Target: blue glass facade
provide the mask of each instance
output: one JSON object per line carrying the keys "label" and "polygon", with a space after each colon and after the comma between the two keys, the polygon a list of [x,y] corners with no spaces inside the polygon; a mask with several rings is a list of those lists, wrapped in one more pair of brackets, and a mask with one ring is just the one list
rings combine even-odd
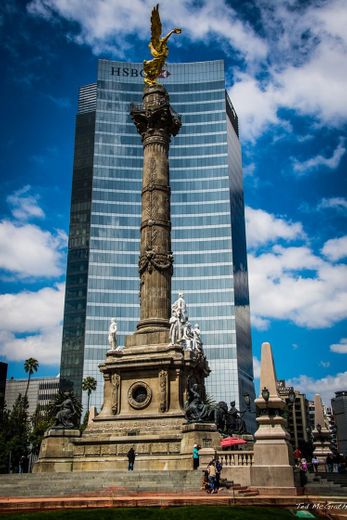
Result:
{"label": "blue glass facade", "polygon": [[[246,391],[254,398],[250,328],[241,157],[236,114],[226,94],[223,61],[167,65],[170,75],[161,81],[167,88],[172,106],[182,117],[182,127],[178,136],[173,139],[170,148],[170,165],[172,244],[174,255],[174,273],[172,287],[172,302],[176,299],[178,290],[184,290],[191,323],[199,323],[206,353],[212,372],[207,381],[207,390],[216,400],[235,401],[243,409],[242,396]],[[81,88],[78,119],[89,116],[93,140],[88,139],[93,151],[92,180],[87,206],[79,209],[86,215],[87,240],[86,257],[88,265],[87,282],[84,287],[84,321],[82,329],[84,347],[74,348],[79,354],[78,363],[85,377],[90,374],[98,380],[98,388],[91,400],[99,407],[102,400],[102,383],[97,364],[103,360],[107,349],[107,332],[110,318],[117,317],[120,345],[124,344],[124,336],[135,331],[139,315],[139,283],[138,268],[143,152],[141,141],[129,116],[130,103],[141,103],[143,88],[142,65],[99,60],[97,85]],[[76,391],[80,386],[74,375],[73,355],[74,337],[67,341],[65,331],[69,310],[65,309],[61,378],[73,381]],[[75,164],[81,139],[76,126]],[[72,208],[69,257],[73,257],[71,234],[74,213]],[[71,264],[68,259],[67,296],[69,292],[69,271]],[[70,356],[70,365],[65,360]]]}

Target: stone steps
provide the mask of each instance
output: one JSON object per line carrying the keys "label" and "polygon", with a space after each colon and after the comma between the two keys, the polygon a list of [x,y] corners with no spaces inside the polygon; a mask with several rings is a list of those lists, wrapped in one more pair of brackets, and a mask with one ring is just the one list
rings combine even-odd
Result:
{"label": "stone steps", "polygon": [[320,495],[340,496],[347,497],[347,490],[346,485],[344,479],[341,479],[341,483],[331,476],[326,474],[321,474],[316,475],[308,474],[308,481],[305,487],[305,493],[315,494]]}
{"label": "stone steps", "polygon": [[201,473],[192,471],[144,472],[129,472],[101,472],[93,473],[89,472],[11,475],[0,475],[0,496],[36,497],[41,496],[62,496],[90,494],[120,494],[132,492],[166,492],[195,491],[200,489]]}
{"label": "stone steps", "polygon": [[246,497],[250,497],[259,495],[259,491],[255,491],[247,490],[246,491],[238,492],[238,495],[241,496]]}
{"label": "stone steps", "polygon": [[243,486],[239,484],[233,484],[232,487],[236,493],[237,496],[244,497],[249,497],[256,496],[260,493],[259,492],[256,488],[251,488],[247,486]]}

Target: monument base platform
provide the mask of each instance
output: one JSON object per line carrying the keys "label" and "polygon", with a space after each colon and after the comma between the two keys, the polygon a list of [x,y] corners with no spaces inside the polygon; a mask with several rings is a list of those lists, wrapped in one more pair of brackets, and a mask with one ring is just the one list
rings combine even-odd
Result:
{"label": "monument base platform", "polygon": [[[39,459],[35,464],[33,472],[38,473],[50,472],[99,471],[124,470],[127,466],[127,454],[130,448],[134,448],[136,455],[136,469],[146,471],[165,471],[188,470],[192,469],[192,451],[194,444],[198,444],[202,447],[201,454],[204,464],[210,461],[219,445],[220,435],[213,423],[187,423],[183,417],[174,419],[176,431],[172,427],[168,433],[158,428],[156,433],[147,434],[143,433],[138,434],[135,430],[128,429],[128,435],[119,435],[113,423],[113,431],[106,429],[89,430],[82,434],[77,430],[50,430],[46,435],[43,441]],[[99,427],[106,422],[99,421]]]}

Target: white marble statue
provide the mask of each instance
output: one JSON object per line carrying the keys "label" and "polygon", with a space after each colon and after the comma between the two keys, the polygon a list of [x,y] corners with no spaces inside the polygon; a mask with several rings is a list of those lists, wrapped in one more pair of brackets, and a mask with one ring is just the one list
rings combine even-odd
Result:
{"label": "white marble statue", "polygon": [[203,350],[202,345],[201,334],[199,324],[196,323],[192,331],[193,333],[193,350],[197,351],[202,353]]}
{"label": "white marble statue", "polygon": [[181,325],[178,316],[177,311],[172,307],[172,312],[171,317],[169,321],[170,325],[170,338],[171,344],[176,344],[180,341],[181,337]]}
{"label": "white marble statue", "polygon": [[182,342],[184,334],[184,330],[188,317],[186,304],[183,297],[184,295],[183,291],[178,292],[178,299],[173,303],[171,312],[170,325],[170,336],[171,344],[177,344]]}
{"label": "white marble statue", "polygon": [[183,291],[179,291],[177,300],[173,303],[171,312],[170,325],[170,338],[171,344],[180,344],[184,350],[191,351],[197,356],[203,356],[203,349],[199,325],[195,323],[194,328],[188,320],[188,313],[185,301],[183,297],[184,295]]}
{"label": "white marble statue", "polygon": [[191,324],[189,321],[185,324],[183,336],[182,341],[183,339],[183,346],[184,350],[187,350],[192,351],[193,349],[194,336]]}
{"label": "white marble statue", "polygon": [[119,350],[119,348],[117,342],[117,323],[115,318],[112,318],[109,326],[108,337],[108,341],[110,346],[110,350]]}
{"label": "white marble statue", "polygon": [[186,323],[188,319],[187,309],[185,301],[183,297],[184,295],[183,291],[179,291],[178,296],[179,296],[172,306],[172,309],[176,311],[179,319],[182,324]]}

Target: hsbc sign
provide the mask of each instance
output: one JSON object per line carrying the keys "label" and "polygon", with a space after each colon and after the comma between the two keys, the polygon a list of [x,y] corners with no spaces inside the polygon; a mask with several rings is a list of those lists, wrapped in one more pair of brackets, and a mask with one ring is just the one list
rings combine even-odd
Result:
{"label": "hsbc sign", "polygon": [[[111,69],[111,75],[119,77],[140,77],[144,78],[144,70],[142,69],[139,70],[135,68],[125,67],[116,67],[112,66]],[[167,78],[171,75],[169,71],[167,70],[163,70],[159,77],[163,78]]]}

